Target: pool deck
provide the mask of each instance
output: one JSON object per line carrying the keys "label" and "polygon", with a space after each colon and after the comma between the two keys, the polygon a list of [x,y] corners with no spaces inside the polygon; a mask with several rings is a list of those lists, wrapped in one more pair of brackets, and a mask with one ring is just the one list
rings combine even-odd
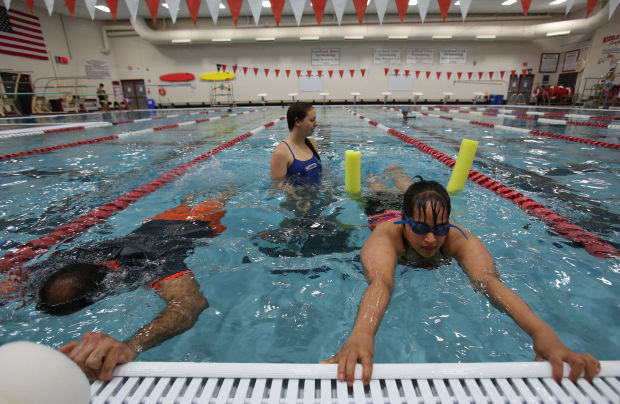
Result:
{"label": "pool deck", "polygon": [[[337,365],[305,364],[135,362],[120,366],[115,371],[115,378],[109,382],[94,382],[91,386],[91,403],[309,403],[541,403],[570,403],[620,403],[620,361],[601,361],[601,374],[591,383],[581,379],[574,383],[565,378],[559,384],[549,377],[552,368],[545,362],[422,364],[375,364],[371,383],[366,387],[357,379],[352,387],[334,379]],[[355,376],[362,375],[359,364]],[[565,375],[569,368],[565,364]]]}

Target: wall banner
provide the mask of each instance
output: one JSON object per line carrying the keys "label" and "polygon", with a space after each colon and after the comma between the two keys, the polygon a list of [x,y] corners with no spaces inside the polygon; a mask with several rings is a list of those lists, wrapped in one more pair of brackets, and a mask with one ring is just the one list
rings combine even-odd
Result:
{"label": "wall banner", "polygon": [[340,65],[340,48],[311,48],[311,64],[314,66],[336,66]]}
{"label": "wall banner", "polygon": [[415,48],[413,49],[407,49],[407,64],[433,64],[434,58],[434,51],[431,47],[430,49]]}
{"label": "wall banner", "polygon": [[440,49],[439,64],[466,64],[467,56],[467,49],[457,48],[446,48]]}
{"label": "wall banner", "polygon": [[107,62],[99,60],[88,60],[84,62],[84,67],[86,75],[88,79],[100,79],[109,78],[110,76],[108,67]]}
{"label": "wall banner", "polygon": [[383,64],[381,65],[390,64],[401,64],[401,49],[375,48],[374,51],[374,64]]}

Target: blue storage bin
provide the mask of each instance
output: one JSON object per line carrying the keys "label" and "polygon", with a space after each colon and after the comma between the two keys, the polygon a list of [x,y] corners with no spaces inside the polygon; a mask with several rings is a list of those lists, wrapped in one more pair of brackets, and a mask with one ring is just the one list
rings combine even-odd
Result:
{"label": "blue storage bin", "polygon": [[154,109],[156,108],[155,103],[155,101],[156,100],[148,98],[150,99],[147,99],[147,103],[148,109]]}

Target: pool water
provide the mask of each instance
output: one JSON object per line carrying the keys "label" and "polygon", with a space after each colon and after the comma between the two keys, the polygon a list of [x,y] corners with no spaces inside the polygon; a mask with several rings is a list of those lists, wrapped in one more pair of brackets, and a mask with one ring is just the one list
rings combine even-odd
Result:
{"label": "pool water", "polygon": [[[228,230],[198,246],[186,260],[211,305],[190,330],[142,354],[139,360],[166,361],[270,362],[314,363],[337,353],[351,329],[359,300],[366,286],[358,252],[369,233],[362,201],[344,192],[344,151],[350,149],[361,150],[363,190],[369,173],[380,174],[387,164],[399,164],[409,173],[447,184],[451,171],[443,164],[338,107],[317,106],[318,141],[325,174],[322,186],[310,195],[313,204],[308,212],[299,212],[282,192],[273,189],[269,176],[269,160],[275,145],[289,133],[284,120],[191,168],[189,172],[54,250],[72,248],[90,242],[121,237],[138,227],[144,219],[177,205],[187,193],[204,199],[233,183],[237,190],[222,221]],[[0,254],[45,234],[87,212],[244,133],[285,114],[283,107],[272,108],[182,128],[132,135],[115,140],[0,161]],[[470,182],[453,201],[453,220],[479,237],[489,248],[504,282],[530,305],[573,350],[592,353],[602,360],[620,360],[617,338],[620,333],[619,260],[596,258],[557,234],[544,223],[486,189]],[[403,121],[399,113],[370,106],[352,108],[366,117],[411,136],[456,159],[462,137],[480,141],[473,168],[513,188],[619,248],[618,185],[620,166],[616,150],[424,117]],[[534,359],[530,338],[506,315],[495,310],[481,294],[474,292],[456,261],[431,271],[399,265],[392,300],[376,338],[375,363],[525,361]],[[52,317],[35,311],[33,302],[12,300],[0,307],[0,343],[25,339],[59,347],[91,330],[102,331],[124,340],[161,311],[165,303],[151,291],[139,289],[106,298],[87,308],[66,317]],[[166,120],[72,132],[2,140],[5,153],[93,138],[165,124]],[[607,141],[618,143],[617,131],[579,127],[553,127],[554,132],[595,139],[604,130]]]}

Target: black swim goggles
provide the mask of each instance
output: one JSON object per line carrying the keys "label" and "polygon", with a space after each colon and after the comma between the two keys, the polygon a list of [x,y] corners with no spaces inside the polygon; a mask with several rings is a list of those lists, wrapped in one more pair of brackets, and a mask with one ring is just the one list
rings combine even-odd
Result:
{"label": "black swim goggles", "polygon": [[465,233],[458,226],[451,224],[447,222],[445,223],[439,224],[431,228],[430,226],[425,223],[421,222],[415,221],[405,216],[405,219],[393,222],[395,224],[408,224],[413,233],[420,235],[425,235],[431,232],[438,237],[442,237],[448,235],[450,228],[454,228],[460,231],[463,236],[468,239]]}

